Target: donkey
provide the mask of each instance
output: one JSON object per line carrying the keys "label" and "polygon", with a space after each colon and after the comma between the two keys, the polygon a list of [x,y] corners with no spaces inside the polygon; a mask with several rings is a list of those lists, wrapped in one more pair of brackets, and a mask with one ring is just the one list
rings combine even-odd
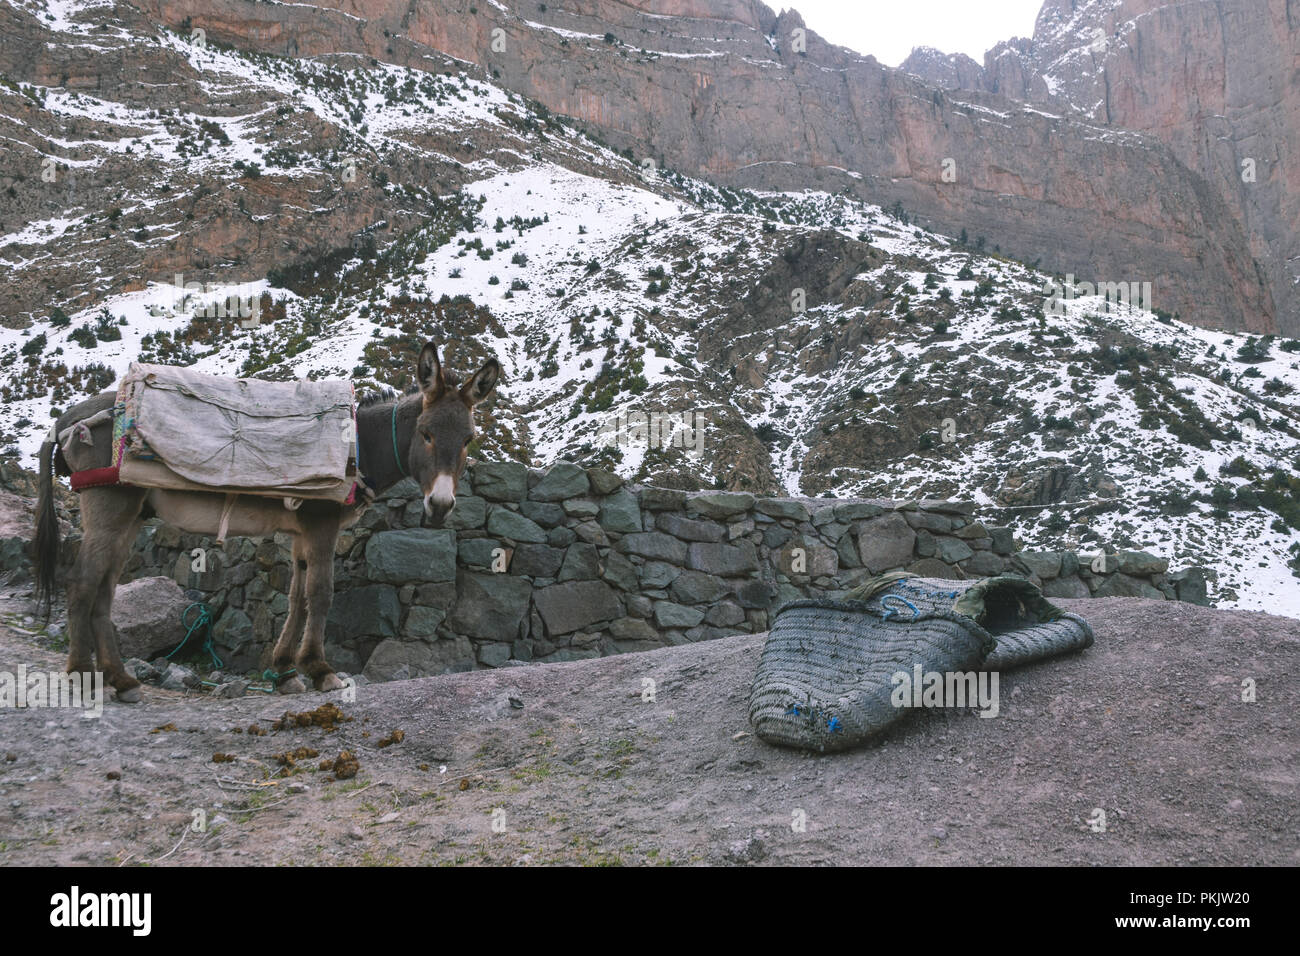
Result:
{"label": "donkey", "polygon": [[[416,366],[419,391],[406,396],[362,402],[356,416],[358,469],[377,494],[409,475],[420,485],[427,524],[440,527],[453,508],[470,441],[475,437],[474,409],[492,393],[500,376],[500,364],[492,357],[462,385],[455,373],[443,369],[435,344],[425,343]],[[83,539],[66,582],[69,644],[68,673],[92,671],[92,650],[120,702],[140,700],[139,681],[124,669],[111,616],[115,588],[143,520],[156,516],[190,533],[217,534],[225,497],[221,492],[180,491],[117,485],[82,489],[80,503]],[[228,517],[228,534],[260,537],[282,531],[294,534],[288,616],[273,650],[272,663],[280,693],[305,692],[304,676],[321,692],[344,686],[324,657],[325,622],[333,597],[333,559],[338,533],[356,522],[367,505],[359,493],[351,506],[323,500],[308,500],[292,511],[280,499],[240,495]],[[35,547],[36,597],[48,612],[54,591],[60,543],[53,498],[52,464],[63,476],[71,473],[62,449],[53,439],[41,447]],[[54,434],[113,405],[117,395],[109,391],[79,404],[59,417]],[[94,467],[108,467],[111,457],[111,428],[92,429]]]}

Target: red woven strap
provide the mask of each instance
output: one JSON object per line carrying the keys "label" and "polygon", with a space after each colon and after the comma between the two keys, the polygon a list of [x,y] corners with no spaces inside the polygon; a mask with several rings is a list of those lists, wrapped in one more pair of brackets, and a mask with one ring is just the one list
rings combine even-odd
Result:
{"label": "red woven strap", "polygon": [[120,481],[120,465],[86,470],[71,473],[70,480],[72,490],[77,491],[95,487],[118,485]]}

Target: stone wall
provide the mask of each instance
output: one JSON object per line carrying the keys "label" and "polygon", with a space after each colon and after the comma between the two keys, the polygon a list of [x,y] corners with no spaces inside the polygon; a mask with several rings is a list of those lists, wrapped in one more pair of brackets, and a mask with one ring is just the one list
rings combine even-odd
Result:
{"label": "stone wall", "polygon": [[[680,491],[627,485],[609,472],[561,463],[542,473],[516,463],[490,463],[468,469],[446,529],[422,529],[419,489],[408,479],[389,491],[337,543],[335,600],[327,625],[328,657],[338,669],[381,680],[529,661],[565,661],[766,630],[771,612],[788,600],[810,595],[836,595],[879,572],[902,568],[933,577],[978,577],[1008,572],[1027,576],[1054,597],[1135,596],[1205,601],[1204,577],[1195,570],[1168,575],[1167,561],[1135,551],[1082,562],[1072,553],[1018,553],[1010,530],[977,521],[973,503],[938,501],[902,502],[756,498],[747,493]],[[207,539],[154,522],[144,528],[124,580],[165,574],[212,607],[215,643],[231,671],[263,667],[285,617],[291,571],[288,535],[265,541],[232,538],[219,550]]]}

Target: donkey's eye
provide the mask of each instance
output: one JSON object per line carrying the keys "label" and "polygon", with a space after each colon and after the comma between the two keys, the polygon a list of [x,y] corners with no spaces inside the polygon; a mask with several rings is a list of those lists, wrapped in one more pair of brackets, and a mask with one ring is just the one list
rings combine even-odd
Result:
{"label": "donkey's eye", "polygon": [[432,444],[433,440],[433,437],[430,432],[426,431],[422,431],[421,433],[424,440],[427,444]]}

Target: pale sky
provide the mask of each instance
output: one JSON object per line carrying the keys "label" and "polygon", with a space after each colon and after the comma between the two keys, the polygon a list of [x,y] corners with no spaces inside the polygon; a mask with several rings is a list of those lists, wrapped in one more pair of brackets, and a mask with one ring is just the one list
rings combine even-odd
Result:
{"label": "pale sky", "polygon": [[929,45],[948,53],[963,52],[982,65],[984,52],[998,42],[1016,36],[1031,37],[1034,23],[1044,0],[765,0],[772,9],[795,9],[801,14],[809,28],[831,43],[872,55],[887,66],[898,66],[916,46]]}

